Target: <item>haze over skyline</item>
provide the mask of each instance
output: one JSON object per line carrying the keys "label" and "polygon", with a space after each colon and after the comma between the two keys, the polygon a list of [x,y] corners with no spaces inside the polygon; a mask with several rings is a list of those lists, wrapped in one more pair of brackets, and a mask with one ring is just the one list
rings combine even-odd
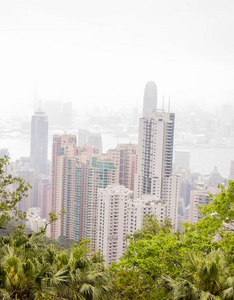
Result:
{"label": "haze over skyline", "polygon": [[75,108],[85,106],[126,104],[133,107],[136,103],[142,108],[143,89],[147,81],[152,80],[157,83],[159,103],[163,96],[170,96],[175,106],[181,103],[199,103],[207,107],[212,107],[226,102],[233,103],[234,95],[233,81],[234,75],[234,42],[233,35],[234,21],[233,17],[234,2],[213,0],[201,1],[170,0],[166,1],[93,1],[89,2],[75,1],[16,1],[2,1],[0,5],[0,37],[1,41],[0,72],[1,87],[0,96],[3,111],[22,111],[26,108],[33,108],[35,87],[41,100],[51,100],[72,101]]}

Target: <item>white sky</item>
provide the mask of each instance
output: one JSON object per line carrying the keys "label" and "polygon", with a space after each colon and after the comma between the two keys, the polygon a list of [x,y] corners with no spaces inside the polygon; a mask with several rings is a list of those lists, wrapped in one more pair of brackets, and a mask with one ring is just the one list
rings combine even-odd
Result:
{"label": "white sky", "polygon": [[92,105],[118,104],[125,105],[142,105],[144,86],[148,80],[154,80],[157,85],[159,98],[170,96],[175,105],[182,103],[200,103],[211,107],[219,103],[230,102],[234,103],[234,0],[140,0],[105,0],[0,0],[0,96],[1,110],[6,112],[13,109],[22,110],[33,107],[35,86],[42,100],[50,100],[73,101],[76,108]]}

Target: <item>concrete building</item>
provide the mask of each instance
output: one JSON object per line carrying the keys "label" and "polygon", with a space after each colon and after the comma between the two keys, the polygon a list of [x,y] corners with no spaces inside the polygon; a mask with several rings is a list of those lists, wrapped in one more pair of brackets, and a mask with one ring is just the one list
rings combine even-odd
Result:
{"label": "concrete building", "polygon": [[98,151],[100,155],[102,152],[102,135],[99,133],[93,133],[91,132],[88,137],[87,142],[88,146],[94,146],[98,148]]}
{"label": "concrete building", "polygon": [[218,184],[222,184],[224,180],[224,179],[219,172],[216,166],[215,166],[214,170],[211,172],[209,181],[209,185],[213,185],[217,186]]}
{"label": "concrete building", "polygon": [[[52,151],[51,174],[51,211],[55,211],[58,213],[64,210],[63,196],[64,188],[63,190],[64,181],[63,177],[64,171],[64,157],[74,157],[76,148],[76,135],[54,135],[53,138]],[[59,220],[51,224],[51,236],[57,238],[62,234],[62,222],[65,218],[60,218]]]}
{"label": "concrete building", "polygon": [[143,112],[142,114],[143,118],[150,112],[155,112],[157,109],[157,88],[155,82],[151,81],[150,81],[146,84],[144,92],[143,105]]}
{"label": "concrete building", "polygon": [[113,162],[109,156],[105,154],[97,155],[97,147],[89,147],[86,145],[83,147],[76,146],[76,136],[68,135],[59,136],[55,135],[53,139],[52,171],[51,180],[51,205],[53,211],[59,212],[64,210],[67,213],[60,219],[51,225],[51,235],[57,238],[61,235],[67,236],[69,239],[77,240],[82,237],[90,239],[92,247],[94,247],[96,240],[97,197],[97,192],[98,188],[104,188],[108,185],[114,183],[118,183],[118,174]]}
{"label": "concrete building", "polygon": [[[12,173],[12,176],[16,176],[21,178],[23,179],[30,184],[31,188],[27,190],[27,198],[25,195],[22,199],[17,205],[19,210],[26,211],[31,207],[34,207],[35,205],[36,200],[35,195],[35,171],[31,166],[28,159],[28,162],[24,162],[24,160],[20,159],[15,162],[10,164],[10,166],[8,170],[11,175]],[[11,187],[12,191],[16,189],[17,185]]]}
{"label": "concrete building", "polygon": [[179,194],[180,178],[178,175],[172,175],[173,146],[174,132],[174,120],[175,116],[173,113],[159,112],[151,112],[139,120],[138,153],[137,172],[135,177],[134,198],[140,198],[146,194],[153,196],[157,199],[165,202],[166,208],[166,215],[171,218],[175,229],[177,225],[177,215]]}
{"label": "concrete building", "polygon": [[133,144],[118,144],[116,148],[114,150],[110,150],[106,153],[113,159],[115,166],[118,170],[119,182],[120,185],[122,185],[131,190],[134,191],[134,180],[136,171],[137,159],[137,145]]}
{"label": "concrete building", "polygon": [[139,119],[139,126],[138,149],[138,160],[136,181],[135,190],[136,190],[135,197],[141,197],[141,195],[148,194],[155,195],[159,200],[162,196],[163,181],[165,177],[169,177],[172,172],[173,146],[174,128],[174,114],[162,112],[155,112],[153,113],[148,113],[146,117]]}
{"label": "concrete building", "polygon": [[51,188],[50,177],[44,176],[39,176],[38,181],[38,206],[41,210],[41,216],[43,219],[47,219],[47,221],[49,221],[49,217],[48,215],[50,211],[51,213]]}
{"label": "concrete building", "polygon": [[195,186],[193,190],[191,190],[190,201],[189,221],[190,222],[195,223],[204,216],[200,214],[199,213],[199,209],[198,211],[197,205],[202,205],[207,204],[213,200],[213,197],[210,196],[211,193],[213,196],[217,195],[220,191],[220,189],[215,185],[210,185],[212,186],[207,185],[203,182],[196,182]]}
{"label": "concrete building", "polygon": [[112,185],[107,187],[104,189],[99,189],[97,197],[97,241],[97,248],[101,250],[104,257],[107,266],[113,262],[118,262],[118,259],[124,254],[127,243],[126,236],[128,233],[128,203],[131,197],[133,192],[123,186],[117,185]]}
{"label": "concrete building", "polygon": [[101,250],[107,266],[113,262],[118,262],[119,258],[125,253],[125,249],[127,245],[126,235],[131,234],[142,227],[143,218],[147,214],[152,214],[156,215],[159,221],[163,221],[165,219],[167,206],[162,201],[157,200],[155,196],[147,195],[142,196],[140,199],[132,200],[133,192],[121,185],[110,185],[103,189],[98,189],[97,204],[97,240],[96,242],[97,248]]}
{"label": "concrete building", "polygon": [[100,133],[92,132],[89,131],[85,129],[79,129],[78,132],[78,146],[80,146],[80,147],[86,144],[90,147],[97,147],[98,149],[98,153],[101,154],[102,152],[102,136]]}
{"label": "concrete building", "polygon": [[159,200],[154,196],[148,195],[143,195],[142,197],[129,201],[128,206],[127,212],[128,218],[128,234],[133,234],[134,232],[142,227],[142,223],[143,219],[146,214],[152,214],[156,215],[158,220],[162,222],[165,218],[166,214],[166,208],[165,203]]}
{"label": "concrete building", "polygon": [[47,156],[48,150],[48,118],[44,111],[40,108],[39,108],[32,117],[31,122],[31,149],[30,153],[31,165],[35,170],[36,175],[39,174],[48,174],[48,169],[49,171],[48,164]]}

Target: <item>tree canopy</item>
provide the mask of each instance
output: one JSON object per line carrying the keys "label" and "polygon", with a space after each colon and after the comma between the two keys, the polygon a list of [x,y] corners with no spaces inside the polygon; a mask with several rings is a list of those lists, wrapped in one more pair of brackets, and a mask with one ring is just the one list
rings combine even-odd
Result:
{"label": "tree canopy", "polygon": [[113,264],[112,269],[115,287],[116,299],[219,299],[234,299],[234,282],[233,278],[234,262],[234,232],[232,228],[234,219],[234,181],[229,180],[228,187],[220,185],[221,192],[210,203],[199,208],[201,213],[204,217],[194,224],[188,222],[184,224],[184,228],[182,232],[174,232],[168,219],[160,223],[155,216],[146,215],[143,224],[142,229],[137,231],[130,237],[128,246],[125,253],[118,264]]}
{"label": "tree canopy", "polygon": [[[113,263],[109,269],[104,267],[104,260],[99,252],[92,253],[88,246],[89,241],[77,241],[73,243],[63,238],[59,239],[67,248],[59,247],[59,242],[50,241],[45,235],[46,226],[36,233],[25,233],[23,224],[16,226],[14,230],[6,235],[0,234],[0,299],[86,299],[90,300],[99,299],[175,299],[179,300],[196,299],[234,299],[234,181],[229,181],[227,187],[220,185],[220,193],[214,197],[213,201],[199,208],[203,217],[196,223],[184,223],[182,232],[174,232],[169,218],[160,223],[154,215],[146,215],[141,228],[128,238],[128,244],[125,253],[118,263]],[[18,202],[25,197],[30,186],[20,178],[14,177],[7,172],[8,158],[2,158],[0,162],[0,228],[7,228],[11,219],[21,221],[26,217],[25,212],[18,211],[17,206]],[[49,224],[59,218],[63,212],[57,213],[51,211]]]}

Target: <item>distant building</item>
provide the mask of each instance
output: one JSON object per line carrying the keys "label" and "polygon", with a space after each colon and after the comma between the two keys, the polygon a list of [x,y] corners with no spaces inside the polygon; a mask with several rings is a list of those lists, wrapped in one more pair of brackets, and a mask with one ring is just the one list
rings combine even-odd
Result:
{"label": "distant building", "polygon": [[90,132],[86,129],[82,129],[84,128],[78,130],[78,146],[82,146],[86,144],[87,144],[88,138]]}
{"label": "distant building", "polygon": [[189,151],[181,150],[176,150],[175,153],[174,163],[180,166],[186,170],[189,170],[190,166],[190,153]]}
{"label": "distant building", "polygon": [[[28,163],[23,160],[25,159],[21,160],[17,160],[16,162],[10,164],[10,168],[9,173],[13,174],[12,175],[12,176],[16,176],[21,178],[28,182],[32,188],[29,189],[27,193],[27,197],[24,196],[20,202],[18,202],[18,209],[23,211],[27,211],[30,207],[34,207],[36,199],[35,198],[35,170],[31,167],[29,161]],[[15,187],[13,187],[13,191]]]}
{"label": "distant building", "polygon": [[78,132],[78,146],[82,146],[86,144],[89,146],[93,146],[98,148],[98,153],[101,154],[102,152],[102,135],[99,133],[91,132],[85,129],[79,129]]}
{"label": "distant building", "polygon": [[9,157],[9,153],[8,149],[5,148],[1,148],[3,149],[0,149],[0,158],[4,158],[2,157],[7,156]]}
{"label": "distant building", "polygon": [[136,171],[137,163],[137,152],[138,146],[135,144],[118,144],[114,150],[109,150],[106,154],[110,155],[114,162],[115,166],[118,170],[119,184],[122,185],[131,190],[134,191],[134,179]]}
{"label": "distant building", "polygon": [[102,137],[100,133],[90,133],[88,137],[87,142],[88,146],[93,146],[98,147],[99,151],[99,154],[103,153],[102,152]]}
{"label": "distant building", "polygon": [[232,161],[231,162],[230,166],[229,179],[234,180],[234,160]]}
{"label": "distant building", "polygon": [[205,182],[197,182],[194,189],[192,190],[191,191],[190,200],[190,204],[189,221],[193,223],[195,223],[204,216],[200,214],[199,215],[199,210],[196,205],[202,206],[205,204],[207,204],[213,200],[213,197],[209,197],[211,193],[213,196],[217,195],[220,191],[220,189],[215,185],[209,186],[205,184],[203,183]]}
{"label": "distant building", "polygon": [[43,219],[47,219],[49,222],[49,217],[48,215],[50,211],[51,213],[51,187],[50,178],[45,176],[40,176],[38,179],[38,207],[40,207],[41,211],[41,216]]}
{"label": "distant building", "polygon": [[214,170],[211,172],[209,181],[209,185],[213,185],[217,186],[218,184],[223,183],[223,179],[224,180],[222,176],[220,174],[216,166],[215,166]]}
{"label": "distant building", "polygon": [[43,110],[39,108],[32,117],[31,124],[31,149],[30,153],[31,165],[35,170],[36,175],[37,174],[48,174],[48,163],[47,159],[48,145],[48,118],[44,111]]}
{"label": "distant building", "polygon": [[143,105],[143,111],[142,116],[143,118],[146,117],[147,113],[152,112],[156,112],[157,108],[157,88],[155,82],[151,81],[150,81],[146,84],[144,92]]}
{"label": "distant building", "polygon": [[190,203],[190,193],[193,187],[193,185],[187,180],[183,180],[181,183],[181,197],[183,198],[184,206],[187,207]]}

